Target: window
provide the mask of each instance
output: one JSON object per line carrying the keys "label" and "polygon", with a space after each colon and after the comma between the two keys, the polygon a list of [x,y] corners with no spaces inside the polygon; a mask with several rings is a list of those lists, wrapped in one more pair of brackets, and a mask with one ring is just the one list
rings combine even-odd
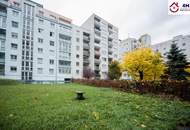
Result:
{"label": "window", "polygon": [[56,51],[52,50],[49,50],[50,53],[54,53]]}
{"label": "window", "polygon": [[41,43],[43,43],[43,39],[42,38],[38,38],[38,42]]}
{"label": "window", "polygon": [[76,74],[79,74],[79,70],[76,70]]}
{"label": "window", "polygon": [[80,46],[76,46],[76,50],[79,51],[80,50]]}
{"label": "window", "polygon": [[75,39],[77,40],[75,41],[80,42],[80,39],[78,38]]}
{"label": "window", "polygon": [[44,15],[44,12],[40,10],[39,11],[39,15],[42,16]]}
{"label": "window", "polygon": [[11,72],[17,72],[17,67],[13,66],[11,66],[10,69]]}
{"label": "window", "polygon": [[39,24],[43,24],[44,20],[40,19],[39,20]]}
{"label": "window", "polygon": [[79,58],[80,57],[78,53],[76,56],[76,58]]}
{"label": "window", "polygon": [[37,71],[38,74],[43,74],[43,68],[38,68]]}
{"label": "window", "polygon": [[18,47],[18,45],[14,43],[11,43],[11,49],[12,49],[16,50]]}
{"label": "window", "polygon": [[50,37],[53,37],[54,36],[54,32],[50,32]]}
{"label": "window", "polygon": [[54,41],[50,41],[50,46],[54,46]]}
{"label": "window", "polygon": [[76,66],[79,66],[79,62],[76,62]]}
{"label": "window", "polygon": [[38,53],[43,53],[43,49],[42,48],[38,48]]}
{"label": "window", "polygon": [[38,58],[37,61],[38,64],[43,64],[43,59],[42,58]]}
{"label": "window", "polygon": [[39,33],[43,32],[44,29],[40,28],[38,28],[38,31]]}
{"label": "window", "polygon": [[54,74],[54,69],[49,69],[49,74]]}
{"label": "window", "polygon": [[17,60],[17,56],[15,55],[11,55],[10,58],[11,56],[11,60],[16,61]]}
{"label": "window", "polygon": [[51,22],[51,24],[50,22],[51,27],[55,27],[55,24]]}
{"label": "window", "polygon": [[57,18],[55,16],[51,15],[50,14],[50,18],[55,20]]}
{"label": "window", "polygon": [[17,39],[18,37],[18,33],[16,33],[12,32],[11,34],[12,38]]}
{"label": "window", "polygon": [[19,12],[14,10],[12,12],[13,16],[15,16],[15,17],[19,15]]}
{"label": "window", "polygon": [[18,28],[18,22],[12,21],[12,27],[17,28]]}
{"label": "window", "polygon": [[54,60],[52,59],[50,59],[49,62],[49,64],[53,65],[54,64]]}

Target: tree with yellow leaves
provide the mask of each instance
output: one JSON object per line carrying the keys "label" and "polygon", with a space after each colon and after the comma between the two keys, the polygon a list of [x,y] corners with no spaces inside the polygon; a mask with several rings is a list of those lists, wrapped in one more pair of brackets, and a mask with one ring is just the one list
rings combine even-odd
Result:
{"label": "tree with yellow leaves", "polygon": [[161,53],[155,52],[150,48],[140,48],[125,54],[125,55],[121,64],[122,70],[123,71],[127,71],[129,75],[130,75],[136,80],[156,80],[160,79],[160,77],[164,72],[165,66],[162,58],[160,54]]}

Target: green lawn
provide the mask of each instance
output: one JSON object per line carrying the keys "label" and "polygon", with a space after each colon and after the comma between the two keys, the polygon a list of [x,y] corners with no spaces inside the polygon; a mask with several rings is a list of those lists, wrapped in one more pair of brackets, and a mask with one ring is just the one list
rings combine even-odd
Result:
{"label": "green lawn", "polygon": [[[83,130],[87,129],[96,130],[134,130],[147,129],[161,130],[174,129],[179,121],[190,121],[190,104],[188,103],[177,101],[172,101],[143,95],[143,96],[127,93],[115,91],[107,88],[98,88],[73,84],[67,84],[63,85],[27,85],[5,86],[0,86],[0,130],[30,130],[28,129],[36,130],[40,129],[59,130]],[[79,101],[75,100],[75,90],[81,90],[85,91],[87,99],[83,101]]]}

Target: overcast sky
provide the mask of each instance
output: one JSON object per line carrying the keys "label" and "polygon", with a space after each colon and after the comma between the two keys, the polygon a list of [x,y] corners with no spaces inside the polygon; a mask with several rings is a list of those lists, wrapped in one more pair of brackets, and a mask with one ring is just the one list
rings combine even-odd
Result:
{"label": "overcast sky", "polygon": [[44,5],[44,8],[48,9],[55,12],[72,19],[74,24],[81,25],[93,12],[119,28],[119,39],[125,39],[128,37],[138,38],[143,34],[147,33],[151,35],[152,39],[152,44],[158,43],[170,39],[174,36],[178,35],[183,34],[183,35],[190,34],[190,15],[176,16],[169,16],[167,10],[167,0],[33,0],[40,3]]}

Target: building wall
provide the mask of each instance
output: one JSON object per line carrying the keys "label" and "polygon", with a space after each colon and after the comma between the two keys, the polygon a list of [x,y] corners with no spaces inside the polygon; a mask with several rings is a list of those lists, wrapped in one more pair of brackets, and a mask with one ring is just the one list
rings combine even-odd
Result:
{"label": "building wall", "polygon": [[90,66],[95,73],[95,77],[98,78],[105,79],[107,78],[108,68],[108,64],[112,62],[110,61],[117,60],[118,60],[118,45],[119,41],[118,36],[118,28],[114,26],[105,20],[98,16],[94,14],[88,18],[84,23],[82,26],[82,27],[87,29],[91,31],[92,36],[91,37],[90,54],[91,52],[90,58],[91,56],[90,65]]}
{"label": "building wall", "polygon": [[160,52],[161,54],[164,58],[166,61],[166,52],[170,52],[169,51],[171,47],[171,44],[178,44],[176,45],[180,48],[178,49],[183,49],[184,54],[188,55],[187,56],[188,61],[190,61],[190,35],[184,35],[186,36],[181,35],[173,37],[173,39],[160,43],[152,45],[151,48],[152,46],[153,50]]}

